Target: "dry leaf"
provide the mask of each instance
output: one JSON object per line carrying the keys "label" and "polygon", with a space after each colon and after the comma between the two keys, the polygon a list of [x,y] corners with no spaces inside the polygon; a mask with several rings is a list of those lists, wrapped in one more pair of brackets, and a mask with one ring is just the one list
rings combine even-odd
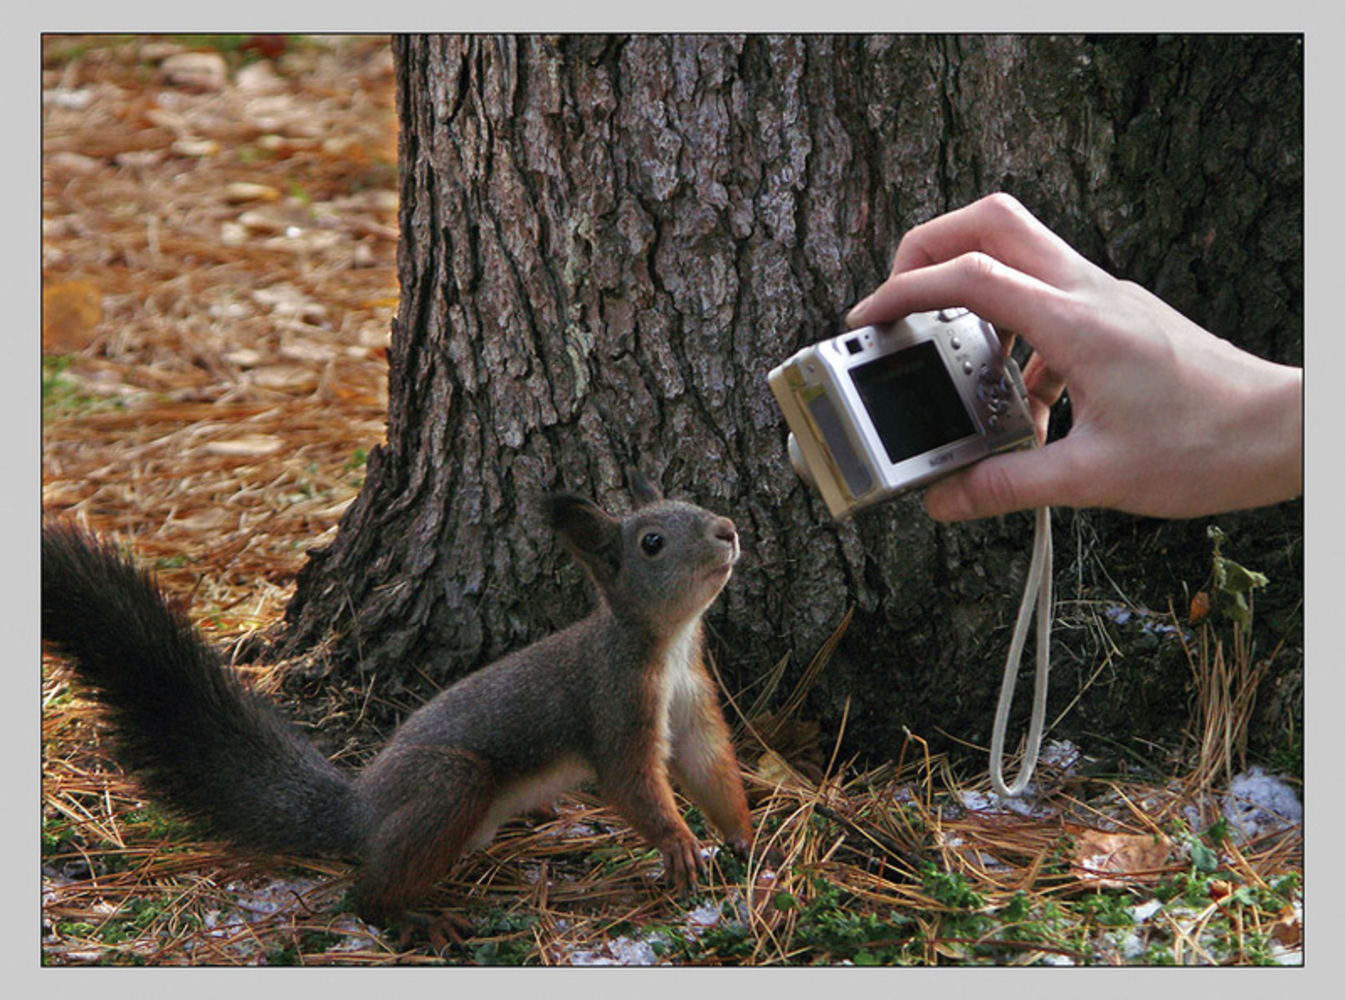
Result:
{"label": "dry leaf", "polygon": [[42,332],[43,352],[53,354],[63,354],[81,351],[92,342],[98,324],[102,317],[102,294],[96,286],[86,281],[56,282],[43,288],[42,305]]}
{"label": "dry leaf", "polygon": [[1210,608],[1210,602],[1209,595],[1203,591],[1195,593],[1191,601],[1189,619],[1190,624],[1197,624],[1208,615]]}
{"label": "dry leaf", "polygon": [[230,439],[208,442],[202,447],[206,453],[220,456],[243,457],[258,457],[272,454],[280,450],[284,443],[279,436],[259,434]]}
{"label": "dry leaf", "polygon": [[292,364],[276,364],[254,369],[252,382],[259,387],[280,391],[296,390],[315,385],[319,376],[308,366]]}
{"label": "dry leaf", "polygon": [[221,353],[221,359],[230,364],[243,368],[253,368],[261,364],[265,357],[261,352],[251,348],[238,348]]}
{"label": "dry leaf", "polygon": [[780,755],[771,750],[766,750],[756,764],[756,773],[764,781],[774,784],[795,784],[799,778]]}
{"label": "dry leaf", "polygon": [[1302,922],[1292,905],[1283,908],[1280,912],[1271,932],[1273,937],[1278,943],[1287,948],[1296,948],[1302,944]]}
{"label": "dry leaf", "polygon": [[216,155],[220,150],[220,145],[214,140],[208,139],[183,138],[173,141],[169,150],[175,155],[187,158],[202,158]]}
{"label": "dry leaf", "polygon": [[253,232],[265,234],[299,233],[312,224],[312,216],[305,206],[296,202],[287,202],[266,205],[245,211],[239,215],[237,222]]}
{"label": "dry leaf", "polygon": [[786,717],[778,720],[775,713],[763,713],[755,719],[757,732],[766,747],[780,756],[794,772],[802,775],[814,782],[820,781],[823,775],[826,758],[820,739],[820,725],[816,722]]}
{"label": "dry leaf", "polygon": [[159,76],[165,83],[191,91],[210,92],[222,90],[228,81],[228,68],[223,56],[216,52],[183,52],[168,57],[159,66]]}
{"label": "dry leaf", "polygon": [[261,202],[275,202],[281,198],[281,192],[274,187],[265,184],[239,181],[227,184],[223,192],[226,202],[235,204],[254,201]]}
{"label": "dry leaf", "polygon": [[[174,526],[197,535],[209,532],[221,532],[237,526],[237,514],[229,512],[226,508],[205,508],[190,514],[176,517],[174,521]],[[189,610],[190,603],[183,594],[178,596],[184,601],[184,610]]]}
{"label": "dry leaf", "polygon": [[1165,864],[1170,848],[1170,841],[1162,836],[1110,833],[1094,830],[1086,830],[1076,838],[1076,849],[1071,867],[1080,878],[1100,887],[1111,888],[1125,887],[1137,875],[1153,872]]}

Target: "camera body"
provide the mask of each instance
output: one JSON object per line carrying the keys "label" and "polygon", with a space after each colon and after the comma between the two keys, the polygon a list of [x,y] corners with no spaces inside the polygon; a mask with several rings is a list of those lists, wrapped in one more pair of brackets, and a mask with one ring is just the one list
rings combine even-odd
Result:
{"label": "camera body", "polygon": [[912,314],[895,323],[856,329],[805,348],[769,372],[768,381],[790,428],[789,455],[799,476],[819,489],[833,517],[838,518],[922,486],[994,453],[1036,445],[1036,433],[1028,405],[1028,395],[1015,361],[1003,356],[999,338],[990,324],[966,309]]}

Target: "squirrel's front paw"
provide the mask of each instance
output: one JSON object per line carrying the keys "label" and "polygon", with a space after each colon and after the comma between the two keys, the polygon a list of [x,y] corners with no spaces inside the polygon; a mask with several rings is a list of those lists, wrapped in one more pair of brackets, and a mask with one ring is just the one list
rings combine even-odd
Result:
{"label": "squirrel's front paw", "polygon": [[677,892],[683,895],[698,888],[700,878],[706,874],[705,862],[701,854],[700,846],[695,837],[690,836],[666,842],[660,849],[664,862],[666,872]]}
{"label": "squirrel's front paw", "polygon": [[734,836],[726,839],[726,846],[739,857],[745,860],[754,855],[760,858],[768,867],[777,868],[784,864],[785,857],[782,851],[772,843],[767,844],[763,847],[760,841],[756,841],[750,837]]}
{"label": "squirrel's front paw", "polygon": [[741,835],[735,835],[726,839],[725,846],[737,856],[744,859],[750,856],[751,850],[751,841],[749,837]]}

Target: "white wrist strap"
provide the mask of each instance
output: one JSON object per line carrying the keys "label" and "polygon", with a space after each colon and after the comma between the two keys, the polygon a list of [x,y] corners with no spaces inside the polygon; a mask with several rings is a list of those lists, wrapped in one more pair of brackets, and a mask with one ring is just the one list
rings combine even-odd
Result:
{"label": "white wrist strap", "polygon": [[[1040,507],[1036,513],[1033,551],[1025,586],[1005,666],[999,700],[993,727],[990,754],[990,775],[993,790],[1002,797],[1017,797],[1026,789],[1037,762],[1044,726],[1049,670],[1049,651],[1052,611],[1052,551],[1049,507]],[[1018,777],[1012,786],[1006,786],[1003,779],[1003,753],[1007,723],[1034,599],[1037,612],[1036,671],[1032,712],[1022,766]]]}

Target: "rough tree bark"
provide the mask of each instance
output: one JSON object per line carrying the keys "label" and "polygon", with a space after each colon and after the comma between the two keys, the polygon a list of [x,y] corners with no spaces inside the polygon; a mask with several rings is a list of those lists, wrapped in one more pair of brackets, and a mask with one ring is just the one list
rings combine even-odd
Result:
{"label": "rough tree bark", "polygon": [[[997,189],[1010,191],[1097,263],[1149,287],[1216,332],[1276,360],[1302,363],[1302,51],[1300,38],[865,37],[396,37],[401,133],[401,301],[391,340],[387,445],[372,450],[366,484],[328,549],[313,552],[287,614],[282,653],[327,652],[324,662],[407,702],[584,613],[590,601],[578,571],[540,524],[538,498],[565,487],[622,508],[627,470],[639,467],[669,491],[735,518],[747,553],[710,619],[729,689],[742,690],[787,655],[789,685],[853,607],[856,616],[807,709],[833,735],[848,699],[850,745],[883,756],[900,746],[901,727],[983,741],[1030,543],[1027,517],[939,528],[908,498],[837,525],[788,467],[782,423],[765,385],[766,369],[804,344],[839,331],[844,310],[884,277],[900,235],[915,223]],[[1102,514],[1063,515],[1057,525],[1062,599],[1096,597],[1102,576],[1123,567],[1128,596],[1158,608],[1208,566],[1203,523],[1165,524]],[[1094,679],[1070,717],[1079,728],[1148,735],[1181,722],[1185,667],[1158,671],[1143,657]],[[1301,587],[1301,505],[1221,521],[1242,560]],[[1083,690],[1099,659],[1085,632],[1063,623],[1051,715]]]}

